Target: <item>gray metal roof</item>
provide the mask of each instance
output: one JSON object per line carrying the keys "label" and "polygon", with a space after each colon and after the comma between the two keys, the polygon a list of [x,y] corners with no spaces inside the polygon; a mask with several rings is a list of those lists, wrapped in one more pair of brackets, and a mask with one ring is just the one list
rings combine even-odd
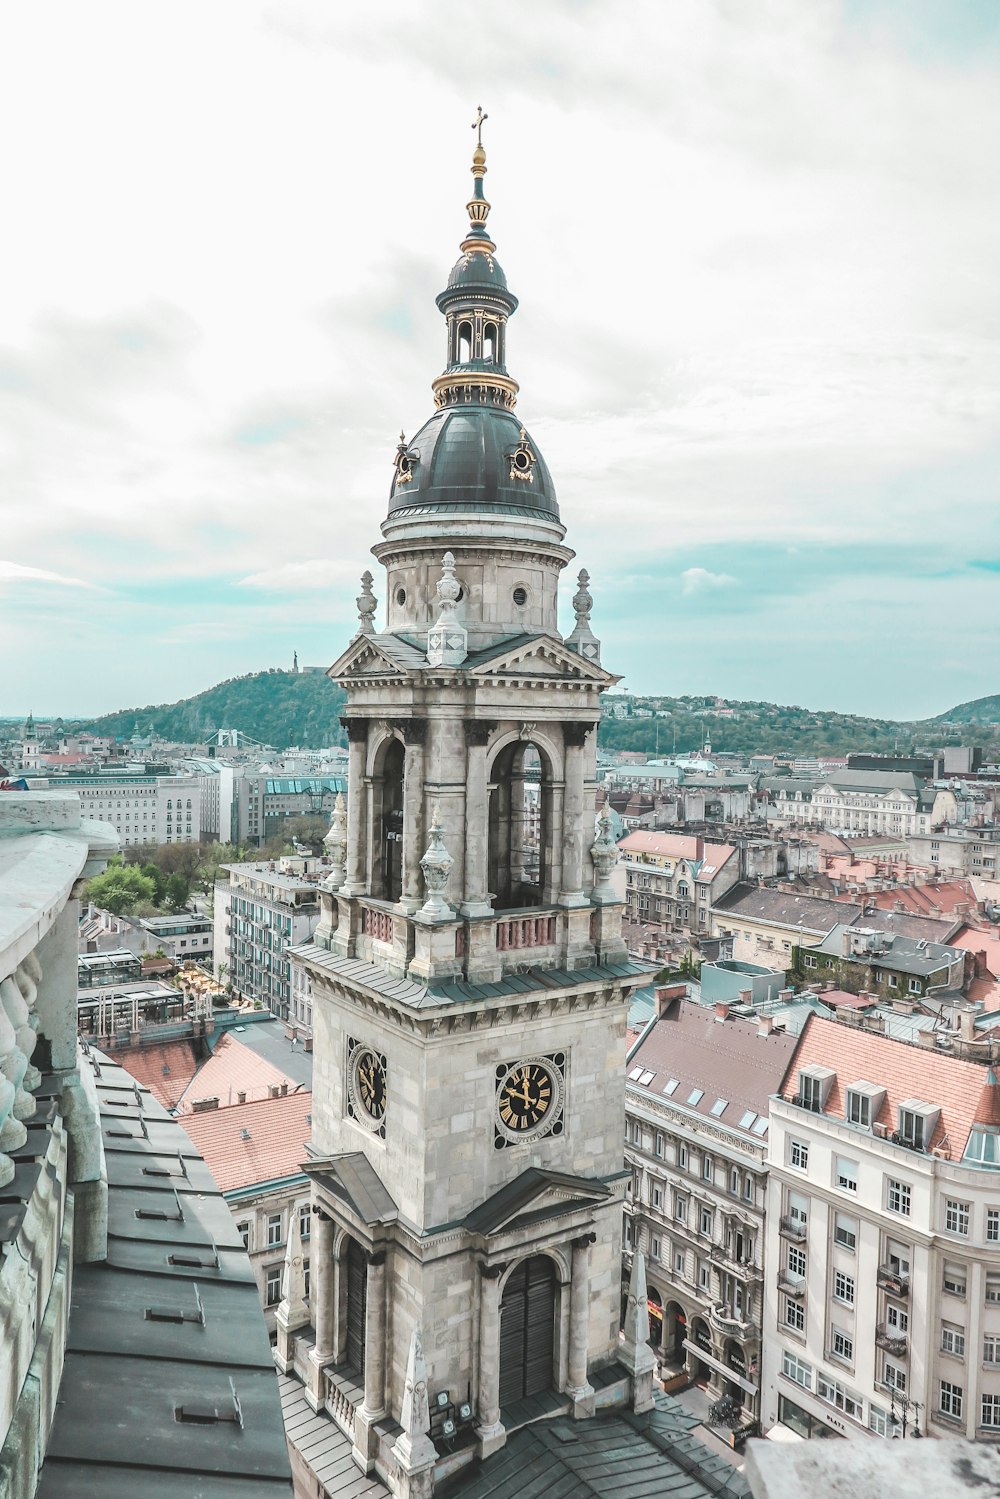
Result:
{"label": "gray metal roof", "polygon": [[306,1400],[304,1386],[294,1377],[279,1374],[278,1379],[284,1420],[288,1441],[323,1486],[324,1492],[337,1495],[337,1499],[389,1499],[389,1491],[377,1477],[362,1474],[352,1456],[352,1442],[325,1411],[315,1413]]}
{"label": "gray metal roof", "polygon": [[370,1226],[395,1219],[398,1212],[397,1205],[363,1152],[350,1152],[318,1161],[304,1163],[303,1168],[307,1175],[323,1186],[333,1195],[348,1202],[360,1219]]}
{"label": "gray metal roof", "polygon": [[109,1240],[107,1261],[75,1266],[66,1355],[55,1416],[37,1499],[158,1499],[232,1499],[290,1495],[290,1472],[272,1354],[250,1265],[231,1216],[188,1137],[160,1105],[116,1064],[90,1053],[100,1107],[108,1175]]}
{"label": "gray metal roof", "polygon": [[[571,1174],[535,1167],[529,1167],[493,1194],[469,1213],[464,1221],[466,1227],[474,1232],[488,1235],[529,1209],[549,1189],[572,1193],[581,1198],[581,1206],[590,1201],[603,1201],[610,1196],[610,1190],[603,1182]],[[566,1212],[570,1204],[564,1199],[560,1204],[560,1211]]]}
{"label": "gray metal roof", "polygon": [[643,1416],[624,1411],[578,1422],[565,1418],[529,1425],[511,1434],[503,1448],[484,1463],[476,1463],[436,1488],[437,1499],[707,1499],[715,1494],[740,1499],[751,1494],[747,1480],[725,1457],[712,1452],[689,1433],[699,1421],[666,1395],[656,1393],[654,1409]]}

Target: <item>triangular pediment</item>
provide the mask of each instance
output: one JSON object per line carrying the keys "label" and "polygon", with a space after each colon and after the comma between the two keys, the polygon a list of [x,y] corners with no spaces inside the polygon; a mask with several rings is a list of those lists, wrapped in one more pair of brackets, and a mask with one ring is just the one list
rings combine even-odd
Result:
{"label": "triangular pediment", "polygon": [[530,1167],[489,1197],[466,1217],[464,1227],[485,1237],[499,1234],[526,1220],[532,1221],[572,1213],[596,1203],[605,1203],[612,1193],[605,1184],[580,1176]]}
{"label": "triangular pediment", "polygon": [[589,682],[602,689],[616,682],[618,678],[571,649],[555,637],[539,635],[519,638],[507,647],[496,647],[483,655],[487,659],[468,661],[467,670],[475,677],[488,680],[527,676]]}
{"label": "triangular pediment", "polygon": [[302,1164],[302,1171],[313,1180],[319,1190],[319,1196],[346,1205],[360,1221],[370,1228],[396,1219],[398,1212],[396,1203],[363,1152],[346,1152],[335,1156],[307,1161]]}
{"label": "triangular pediment", "polygon": [[343,683],[373,678],[405,680],[414,670],[426,665],[426,659],[413,647],[390,636],[358,635],[327,671],[327,676],[336,683]]}

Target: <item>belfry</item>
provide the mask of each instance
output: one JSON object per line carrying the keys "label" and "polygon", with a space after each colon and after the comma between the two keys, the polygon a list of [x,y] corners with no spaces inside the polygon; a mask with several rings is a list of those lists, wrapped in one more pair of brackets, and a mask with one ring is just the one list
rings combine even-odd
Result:
{"label": "belfry", "polygon": [[[430,1495],[443,1472],[494,1452],[530,1410],[589,1417],[597,1408],[646,1400],[651,1372],[648,1349],[619,1341],[625,1025],[628,1000],[650,969],[629,959],[620,933],[621,908],[608,880],[616,853],[607,820],[594,821],[599,693],[618,680],[601,666],[586,572],[579,575],[571,634],[560,634],[556,589],[571,558],[549,469],[516,410],[518,384],[507,371],[509,322],[517,308],[489,233],[480,111],[466,237],[437,304],[445,320],[445,369],[433,382],[434,414],[395,450],[389,506],[374,553],[384,580],[363,576],[357,633],[328,675],[346,690],[350,794],[326,841],[334,862],[314,940],[293,953],[311,977],[314,1009],[312,1180],[310,1404],[329,1412],[352,1439],[354,1460],[400,1495]],[[279,1362],[291,1367],[293,1330],[279,1314]]]}

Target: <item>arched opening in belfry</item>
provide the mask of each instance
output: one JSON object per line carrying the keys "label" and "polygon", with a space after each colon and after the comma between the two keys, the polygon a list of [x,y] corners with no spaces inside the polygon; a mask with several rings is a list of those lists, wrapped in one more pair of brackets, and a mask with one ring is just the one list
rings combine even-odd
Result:
{"label": "arched opening in belfry", "polygon": [[469,363],[472,358],[472,324],[468,321],[463,321],[458,324],[457,335],[457,359],[459,363]]}
{"label": "arched opening in belfry", "polygon": [[405,751],[400,739],[393,738],[388,743],[379,759],[373,781],[374,839],[371,893],[374,898],[396,903],[402,896],[404,782]]}
{"label": "arched opening in belfry", "polygon": [[493,323],[487,323],[483,330],[483,360],[488,363],[496,363],[498,354],[498,339],[497,326]]}
{"label": "arched opening in belfry", "polygon": [[518,741],[501,750],[492,766],[489,805],[489,888],[495,898],[495,910],[513,909],[551,902],[555,893],[551,890],[552,802],[552,773],[548,757],[531,741]]}
{"label": "arched opening in belfry", "polygon": [[500,1365],[499,1393],[501,1410],[522,1399],[547,1392],[553,1388],[555,1369],[555,1330],[557,1295],[557,1283],[554,1262],[546,1255],[535,1255],[519,1263],[508,1277],[501,1300]]}

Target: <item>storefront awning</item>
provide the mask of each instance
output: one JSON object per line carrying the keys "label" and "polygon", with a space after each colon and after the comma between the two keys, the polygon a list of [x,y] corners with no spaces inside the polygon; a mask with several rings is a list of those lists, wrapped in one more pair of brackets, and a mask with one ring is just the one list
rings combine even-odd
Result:
{"label": "storefront awning", "polygon": [[691,1340],[685,1339],[681,1347],[691,1352],[729,1380],[738,1384],[743,1390],[752,1395],[757,1395],[758,1387],[721,1362],[705,1351],[702,1347]]}

